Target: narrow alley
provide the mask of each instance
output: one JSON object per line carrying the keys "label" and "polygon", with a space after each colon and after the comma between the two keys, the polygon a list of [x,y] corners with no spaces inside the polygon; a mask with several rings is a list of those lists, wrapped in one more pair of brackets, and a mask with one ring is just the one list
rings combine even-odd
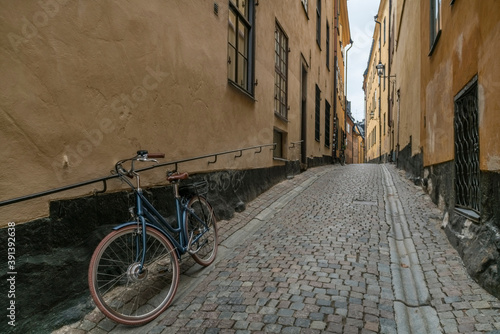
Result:
{"label": "narrow alley", "polygon": [[500,329],[500,301],[483,290],[468,276],[459,256],[449,243],[441,227],[443,215],[421,189],[409,181],[392,165],[363,164],[342,166],[332,165],[310,169],[277,185],[247,205],[247,209],[230,220],[219,222],[220,245],[217,263],[203,270],[185,257],[180,287],[172,306],[157,319],[142,327],[127,327],[113,323],[96,310],[78,322],[60,329],[53,333],[246,333],[251,332],[300,333],[498,333]]}

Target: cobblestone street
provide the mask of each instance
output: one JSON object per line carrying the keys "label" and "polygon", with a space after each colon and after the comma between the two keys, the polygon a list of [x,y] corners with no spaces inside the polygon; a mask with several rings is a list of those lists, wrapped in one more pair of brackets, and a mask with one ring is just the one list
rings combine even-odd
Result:
{"label": "cobblestone street", "polygon": [[277,185],[248,204],[244,212],[236,214],[230,221],[219,221],[220,247],[216,264],[203,270],[186,256],[182,265],[181,286],[171,307],[157,319],[142,327],[129,327],[113,323],[96,310],[77,323],[59,329],[56,333],[245,333],[258,331],[276,333],[500,333],[500,301],[483,290],[468,276],[458,254],[449,243],[441,227],[443,214],[422,190],[409,181],[392,165],[364,165],[326,166],[311,169]]}

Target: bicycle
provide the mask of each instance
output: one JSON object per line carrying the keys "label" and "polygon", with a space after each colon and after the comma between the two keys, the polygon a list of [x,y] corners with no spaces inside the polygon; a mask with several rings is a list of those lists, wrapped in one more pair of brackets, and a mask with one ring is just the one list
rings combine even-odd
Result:
{"label": "bicycle", "polygon": [[[178,286],[179,276],[179,262],[183,254],[189,253],[197,263],[205,267],[210,265],[215,259],[218,247],[218,237],[216,221],[213,209],[205,198],[196,191],[201,187],[208,189],[207,181],[193,185],[188,196],[180,194],[179,183],[188,178],[188,173],[168,172],[167,179],[173,186],[177,223],[170,225],[145,197],[140,186],[140,176],[134,165],[135,161],[159,163],[157,158],[163,158],[165,154],[148,154],[148,151],[141,150],[132,158],[118,161],[115,165],[115,170],[119,177],[133,189],[136,206],[129,209],[133,219],[117,226],[97,245],[90,262],[88,280],[91,295],[96,305],[108,318],[125,325],[140,325],[149,322],[166,310],[173,300]],[[130,170],[123,167],[125,162],[130,162]],[[135,184],[126,178],[136,179]]]}

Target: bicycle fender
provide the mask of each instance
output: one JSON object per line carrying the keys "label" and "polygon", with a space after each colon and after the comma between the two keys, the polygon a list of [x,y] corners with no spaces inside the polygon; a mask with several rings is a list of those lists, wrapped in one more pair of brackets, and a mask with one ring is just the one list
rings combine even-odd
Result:
{"label": "bicycle fender", "polygon": [[[156,230],[162,234],[171,242],[172,246],[175,250],[178,259],[182,258],[181,257],[181,253],[180,255],[179,251],[175,245],[176,244],[173,240],[172,236],[164,232],[154,225],[150,224],[151,223],[146,223],[146,227],[152,228]],[[114,227],[113,230],[119,230],[119,229],[133,225],[137,225],[137,221],[129,221],[131,222],[126,222]]]}

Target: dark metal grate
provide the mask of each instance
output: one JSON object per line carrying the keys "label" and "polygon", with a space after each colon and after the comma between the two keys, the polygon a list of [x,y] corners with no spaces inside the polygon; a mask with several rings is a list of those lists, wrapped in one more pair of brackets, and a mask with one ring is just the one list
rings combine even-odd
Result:
{"label": "dark metal grate", "polygon": [[478,120],[477,85],[477,80],[473,80],[458,96],[455,100],[455,118],[454,122],[455,134],[455,178],[456,206],[480,212],[480,188],[479,179],[480,175],[479,162],[479,143]]}

